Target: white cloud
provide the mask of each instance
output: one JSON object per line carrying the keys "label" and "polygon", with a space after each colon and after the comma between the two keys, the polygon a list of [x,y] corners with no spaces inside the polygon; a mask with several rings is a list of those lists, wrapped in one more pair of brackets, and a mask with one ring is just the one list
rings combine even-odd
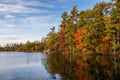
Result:
{"label": "white cloud", "polygon": [[43,24],[44,23],[50,23],[48,22],[52,20],[51,19],[55,18],[52,16],[31,16],[33,17],[29,16],[31,17],[27,17],[21,20],[23,23],[31,23],[29,24],[39,23]]}
{"label": "white cloud", "polygon": [[[6,21],[4,20],[4,21],[0,21],[0,29],[1,29],[0,31],[2,31],[3,32],[4,30],[8,30],[6,28],[12,28],[12,27],[15,27],[15,24],[10,21],[13,21],[14,19],[11,19],[9,21]],[[10,17],[9,17],[10,18]],[[3,30],[3,31],[2,30]]]}
{"label": "white cloud", "polygon": [[23,5],[26,6],[38,6],[47,7],[51,8],[55,6],[45,3],[41,2],[42,1],[34,0],[28,0],[30,1],[26,0],[1,0],[0,2],[4,3],[17,4]]}
{"label": "white cloud", "polygon": [[13,24],[7,24],[3,26],[7,28],[12,28],[16,26]]}
{"label": "white cloud", "polygon": [[[49,24],[56,24],[57,22],[57,25],[59,21],[60,23],[61,18],[57,18],[56,16],[52,15],[48,15],[46,16],[30,16],[20,20],[22,23],[27,24],[31,24],[29,25],[33,24],[32,25],[38,24],[37,25],[47,24],[51,25]],[[43,25],[43,27],[44,27],[44,26]]]}
{"label": "white cloud", "polygon": [[17,0],[0,0],[0,2],[15,2]]}
{"label": "white cloud", "polygon": [[27,2],[23,1],[17,3],[27,6],[39,6],[43,7],[54,8],[54,6],[49,4],[44,3],[39,1],[34,1],[36,0],[32,1],[25,1]]}
{"label": "white cloud", "polygon": [[[33,6],[38,6],[50,8],[53,8],[54,6],[47,3],[44,3],[39,1],[33,0],[35,1],[20,0],[0,0],[0,12],[5,13],[44,13],[48,12],[48,10],[44,10],[35,8],[33,8]],[[31,6],[32,6],[32,7],[28,7]]]}
{"label": "white cloud", "polygon": [[39,16],[27,17],[21,20],[22,25],[23,23],[22,27],[25,28],[29,29],[31,34],[32,32],[34,34],[35,33],[43,36],[44,33],[44,37],[47,33],[48,35],[48,31],[49,32],[51,27],[55,26],[57,31],[58,29],[59,24],[58,20],[60,19],[54,18],[56,17],[49,15],[51,16]]}
{"label": "white cloud", "polygon": [[0,25],[3,24],[7,23],[4,21],[0,21]]}
{"label": "white cloud", "polygon": [[0,35],[4,35],[9,34],[13,32],[13,29],[9,28],[4,28],[6,27],[2,28],[0,26]]}
{"label": "white cloud", "polygon": [[43,12],[48,12],[44,10],[41,10],[35,9],[33,8],[29,8],[22,5],[18,5],[14,4],[15,5],[9,4],[0,4],[0,12],[7,13],[30,13]]}
{"label": "white cloud", "polygon": [[24,43],[29,40],[30,41],[34,41],[42,39],[41,38],[36,36],[30,35],[0,35],[0,45],[3,46],[7,44],[8,42],[8,44],[17,43]]}
{"label": "white cloud", "polygon": [[5,18],[8,19],[15,18],[15,16],[11,15],[5,15],[4,19]]}

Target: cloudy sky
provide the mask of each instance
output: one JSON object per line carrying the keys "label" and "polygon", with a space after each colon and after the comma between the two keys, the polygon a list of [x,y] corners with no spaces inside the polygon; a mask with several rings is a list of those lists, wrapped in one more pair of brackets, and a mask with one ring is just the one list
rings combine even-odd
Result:
{"label": "cloudy sky", "polygon": [[22,42],[22,43],[27,41],[28,40],[32,41],[36,40],[40,40],[43,37],[50,31],[50,27],[51,27],[55,26],[57,30],[61,21],[61,14],[65,11],[69,12],[72,8],[72,7],[76,5],[79,11],[89,9],[93,7],[96,2],[107,1],[111,1],[109,0],[0,0],[0,45],[4,45],[8,43],[15,43]]}

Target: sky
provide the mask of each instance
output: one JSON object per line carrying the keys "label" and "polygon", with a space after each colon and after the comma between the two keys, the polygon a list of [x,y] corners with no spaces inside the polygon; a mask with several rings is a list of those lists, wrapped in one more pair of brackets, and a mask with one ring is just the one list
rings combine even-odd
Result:
{"label": "sky", "polygon": [[56,30],[58,30],[61,22],[61,16],[64,11],[66,11],[69,13],[71,9],[75,6],[77,6],[77,9],[80,11],[90,9],[95,5],[95,3],[103,1],[107,2],[111,0],[0,0],[0,45],[3,46],[9,43],[24,43],[29,40],[30,41],[34,41],[38,40],[40,41],[42,37],[45,37],[48,33],[49,32],[51,27],[55,26]]}

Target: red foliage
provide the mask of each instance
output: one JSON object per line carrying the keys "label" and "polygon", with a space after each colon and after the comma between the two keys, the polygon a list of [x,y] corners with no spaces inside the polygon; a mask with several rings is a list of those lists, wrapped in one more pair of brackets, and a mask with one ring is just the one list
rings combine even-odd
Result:
{"label": "red foliage", "polygon": [[76,48],[79,48],[85,46],[87,45],[81,41],[84,39],[84,34],[85,36],[88,32],[87,29],[83,28],[85,29],[79,29],[74,35],[76,44]]}

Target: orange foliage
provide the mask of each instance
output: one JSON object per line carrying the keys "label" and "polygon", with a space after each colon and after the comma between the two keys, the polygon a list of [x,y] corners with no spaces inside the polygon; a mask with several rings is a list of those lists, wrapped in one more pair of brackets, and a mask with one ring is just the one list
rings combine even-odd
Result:
{"label": "orange foliage", "polygon": [[85,34],[87,33],[87,29],[82,29],[81,32]]}
{"label": "orange foliage", "polygon": [[75,35],[74,33],[74,36],[76,41],[81,40],[82,40],[84,35],[87,33],[87,29],[79,29],[76,33]]}
{"label": "orange foliage", "polygon": [[78,30],[74,36],[76,41],[83,39],[83,37],[80,31]]}
{"label": "orange foliage", "polygon": [[76,48],[83,47],[85,45],[82,43],[80,43],[76,45]]}
{"label": "orange foliage", "polygon": [[84,70],[86,69],[84,69],[87,65],[86,66],[86,62],[79,60],[77,60],[76,63],[75,73],[78,79],[79,80],[89,80],[88,76],[86,76]]}
{"label": "orange foliage", "polygon": [[84,67],[85,65],[85,63],[81,62],[83,61],[77,60],[76,62],[76,66],[77,65],[81,67]]}
{"label": "orange foliage", "polygon": [[109,45],[104,43],[102,43],[101,42],[100,47],[101,52],[107,52],[109,49]]}
{"label": "orange foliage", "polygon": [[108,35],[106,35],[103,39],[103,41],[107,41],[110,40],[110,36]]}
{"label": "orange foliage", "polygon": [[105,52],[109,51],[110,44],[105,42],[109,42],[111,38],[110,39],[110,35],[107,35],[103,37],[102,42],[100,45],[100,48],[101,52]]}
{"label": "orange foliage", "polygon": [[[88,33],[87,29],[83,28],[84,29],[79,29],[74,35],[76,44],[76,48],[84,47],[87,45],[81,41],[84,39],[84,35],[88,34]],[[87,50],[84,48],[83,49],[82,51],[85,52]]]}

